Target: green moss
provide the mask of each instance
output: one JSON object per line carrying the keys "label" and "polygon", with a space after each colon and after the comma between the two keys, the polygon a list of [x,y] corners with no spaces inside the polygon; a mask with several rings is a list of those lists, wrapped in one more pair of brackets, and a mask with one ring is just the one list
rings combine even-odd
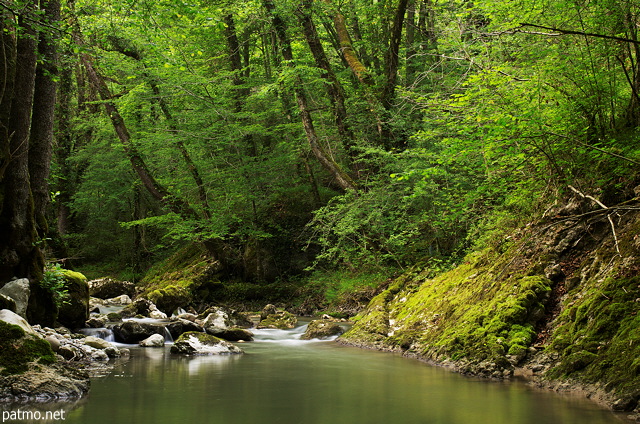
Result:
{"label": "green moss", "polygon": [[355,343],[365,343],[382,344],[387,347],[409,350],[434,360],[450,359],[475,363],[486,361],[508,368],[507,354],[522,360],[535,336],[534,324],[540,317],[540,309],[549,293],[552,282],[542,276],[517,274],[500,276],[509,255],[496,258],[495,253],[488,251],[470,256],[458,267],[435,278],[429,278],[429,270],[399,278],[385,291],[372,300],[366,312],[342,339]]}
{"label": "green moss", "polygon": [[185,288],[180,286],[170,285],[164,288],[158,289],[148,293],[147,298],[151,301],[162,311],[169,315],[173,313],[177,308],[181,307],[186,308],[190,303],[192,299],[192,294]]}
{"label": "green moss", "polygon": [[615,387],[619,394],[640,391],[640,382],[638,378],[639,365],[636,358],[640,357],[640,303],[635,301],[638,296],[639,278],[634,276],[630,278],[606,278],[602,280],[590,280],[577,289],[575,294],[558,319],[558,326],[553,334],[550,350],[561,353],[562,358],[558,366],[549,372],[550,377],[570,377],[589,382],[599,382]]}
{"label": "green moss", "polygon": [[0,321],[0,340],[6,341],[7,343],[18,339],[24,336],[25,334],[24,330],[20,326],[9,324],[3,321]]}
{"label": "green moss", "polygon": [[69,284],[77,284],[82,285],[85,281],[86,283],[87,279],[82,273],[70,270],[69,270],[64,269],[63,273],[67,280]]}
{"label": "green moss", "polygon": [[266,328],[289,329],[294,328],[297,323],[297,317],[294,315],[286,311],[278,311],[277,313],[268,315],[263,319],[259,322],[258,328]]}
{"label": "green moss", "polygon": [[193,243],[186,246],[180,249],[175,253],[163,261],[157,264],[148,271],[140,283],[140,287],[144,288],[146,293],[172,285],[181,287],[188,288],[194,284],[194,280],[201,276],[210,264],[207,260],[207,253],[202,245]]}
{"label": "green moss", "polygon": [[42,364],[50,364],[55,362],[55,356],[48,342],[35,336],[26,334],[19,326],[13,325],[0,321],[0,342],[3,346],[0,350],[0,375],[20,374],[28,370],[29,363],[36,361]]}

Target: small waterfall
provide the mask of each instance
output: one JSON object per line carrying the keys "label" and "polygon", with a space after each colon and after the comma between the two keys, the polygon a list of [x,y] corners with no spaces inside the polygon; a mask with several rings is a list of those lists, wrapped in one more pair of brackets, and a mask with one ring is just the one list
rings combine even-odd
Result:
{"label": "small waterfall", "polygon": [[307,324],[291,329],[251,329],[251,332],[254,333],[255,341],[264,341],[294,344],[307,342],[300,339],[301,335],[306,331]]}
{"label": "small waterfall", "polygon": [[176,317],[183,314],[187,313],[187,311],[180,307],[176,309],[172,315],[172,317]]}
{"label": "small waterfall", "polygon": [[94,336],[109,342],[115,342],[114,334],[112,330],[108,328],[85,328],[80,330],[80,333],[84,334],[88,336]]}
{"label": "small waterfall", "polygon": [[167,328],[168,327],[163,327],[164,333],[165,343],[173,343],[174,341],[170,332]]}

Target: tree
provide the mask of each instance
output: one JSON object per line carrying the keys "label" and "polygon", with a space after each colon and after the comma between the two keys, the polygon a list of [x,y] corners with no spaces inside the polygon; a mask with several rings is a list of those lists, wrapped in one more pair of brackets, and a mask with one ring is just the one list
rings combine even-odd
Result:
{"label": "tree", "polygon": [[[302,81],[299,76],[294,76],[294,92],[299,109],[302,122],[310,148],[314,155],[326,170],[330,172],[335,179],[338,185],[345,190],[356,189],[356,184],[352,179],[342,168],[329,154],[321,144],[316,132],[304,90]],[[293,53],[291,45],[286,29],[286,25],[284,21],[275,10],[275,6],[271,0],[263,0],[263,4],[271,18],[273,26],[281,46],[282,54],[289,67],[295,68]]]}
{"label": "tree", "polygon": [[36,4],[29,1],[22,10],[3,10],[2,31],[5,62],[2,84],[5,88],[2,99],[2,150],[4,154],[2,158],[2,208],[0,212],[0,232],[4,235],[0,243],[0,281],[7,281],[13,277],[18,276],[36,280],[42,276],[44,262],[41,250],[37,245],[38,241],[29,173],[29,142],[36,70],[37,30],[34,25]]}
{"label": "tree", "polygon": [[[47,181],[51,156],[55,94],[55,75],[56,59],[54,42],[59,9],[59,3],[52,1],[42,3],[43,14],[37,13],[38,2],[30,1],[20,6],[12,2],[3,9],[0,27],[2,31],[2,48],[4,64],[0,79],[3,88],[0,103],[0,182],[0,232],[3,236],[0,240],[0,284],[16,277],[30,279],[31,293],[27,314],[31,322],[52,326],[55,307],[51,294],[39,285],[43,277],[45,262],[43,251],[47,229],[45,211],[48,201]],[[42,62],[37,66],[38,51],[42,56]]]}

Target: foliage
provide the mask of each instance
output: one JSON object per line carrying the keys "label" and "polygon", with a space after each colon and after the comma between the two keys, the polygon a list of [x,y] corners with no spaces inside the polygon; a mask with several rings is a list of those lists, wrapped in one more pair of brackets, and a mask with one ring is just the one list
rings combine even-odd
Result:
{"label": "foliage", "polygon": [[[275,0],[272,13],[261,2],[137,2],[132,5],[80,1],[70,11],[88,44],[80,46],[65,38],[68,70],[81,52],[90,54],[112,93],[111,97],[147,170],[168,193],[163,200],[149,194],[115,134],[113,124],[100,110],[102,102],[80,73],[66,85],[71,148],[57,159],[54,169],[60,181],[58,206],[71,208],[65,236],[75,255],[87,264],[103,261],[108,250],[110,265],[138,277],[155,261],[188,242],[219,246],[208,253],[225,262],[229,278],[273,281],[295,275],[310,267],[405,268],[423,260],[456,261],[473,246],[489,246],[497,230],[520,223],[539,210],[540,204],[567,196],[569,184],[612,204],[630,198],[637,183],[640,68],[633,40],[638,7],[632,2],[575,3],[523,0],[512,2],[414,2],[407,10],[398,58],[396,97],[389,105],[381,100],[387,79],[390,35],[398,2],[311,2],[310,15],[327,60],[323,66],[303,30],[300,4],[287,0]],[[342,56],[333,22],[344,17],[356,53],[370,80],[358,80]],[[357,189],[344,192],[306,142],[311,121],[320,150],[355,181]],[[285,61],[270,17],[276,12],[290,40],[293,59]],[[308,98],[309,121],[302,126],[295,91],[298,85]],[[191,213],[183,213],[169,204],[187,205]]]}
{"label": "foliage", "polygon": [[65,271],[60,264],[57,263],[48,265],[45,270],[43,278],[39,285],[50,292],[53,298],[54,302],[58,308],[67,303],[68,291],[66,287]]}

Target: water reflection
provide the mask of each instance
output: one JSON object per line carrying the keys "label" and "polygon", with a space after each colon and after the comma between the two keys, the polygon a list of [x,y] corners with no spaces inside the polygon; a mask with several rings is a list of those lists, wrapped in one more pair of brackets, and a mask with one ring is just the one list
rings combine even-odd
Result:
{"label": "water reflection", "polygon": [[306,342],[298,340],[299,333],[291,332],[289,337],[284,333],[260,331],[256,342],[243,344],[246,355],[213,356],[184,358],[170,355],[167,348],[133,348],[130,360],[120,366],[108,377],[94,381],[90,397],[68,413],[65,423],[88,423],[95,424],[119,422],[154,423],[203,422],[233,424],[395,424],[483,424],[602,424],[623,421],[583,399],[566,398],[550,393],[534,390],[520,383],[498,383],[466,378],[448,371],[394,355],[345,347],[332,342]]}

